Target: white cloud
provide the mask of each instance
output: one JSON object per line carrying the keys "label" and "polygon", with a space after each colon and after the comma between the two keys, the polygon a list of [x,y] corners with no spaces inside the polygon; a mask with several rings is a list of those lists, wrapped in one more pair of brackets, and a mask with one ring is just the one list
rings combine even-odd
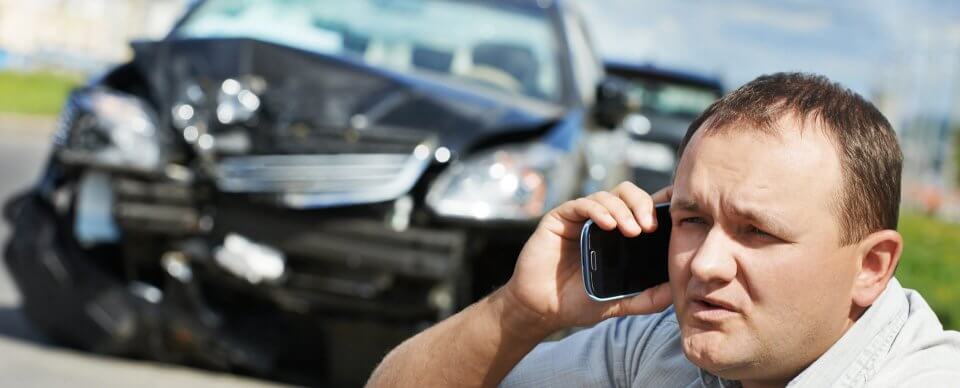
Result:
{"label": "white cloud", "polygon": [[724,12],[735,22],[754,24],[760,26],[776,30],[786,30],[798,33],[813,33],[821,31],[830,26],[831,20],[829,13],[821,9],[791,9],[777,8],[770,4],[758,3],[745,4],[741,3],[729,6]]}
{"label": "white cloud", "polygon": [[876,60],[875,42],[863,41],[874,36],[856,28],[870,15],[846,20],[836,18],[850,14],[849,9],[838,10],[827,6],[758,4],[751,2],[660,2],[621,0],[582,1],[583,8],[591,22],[602,53],[609,57],[647,62],[670,68],[696,71],[709,75],[720,75],[727,86],[734,87],[761,74],[779,71],[808,71],[824,74],[864,94],[868,94]]}

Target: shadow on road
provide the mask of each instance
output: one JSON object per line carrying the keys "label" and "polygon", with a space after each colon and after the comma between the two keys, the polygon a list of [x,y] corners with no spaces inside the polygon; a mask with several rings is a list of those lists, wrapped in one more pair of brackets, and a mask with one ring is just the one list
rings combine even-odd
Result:
{"label": "shadow on road", "polygon": [[52,342],[33,328],[19,307],[5,306],[0,307],[0,336],[25,342],[44,345],[52,345]]}

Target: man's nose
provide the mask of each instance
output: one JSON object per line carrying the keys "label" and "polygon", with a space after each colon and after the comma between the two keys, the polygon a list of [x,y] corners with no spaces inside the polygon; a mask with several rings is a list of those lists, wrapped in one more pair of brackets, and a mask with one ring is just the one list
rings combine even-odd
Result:
{"label": "man's nose", "polygon": [[719,226],[714,226],[708,233],[691,262],[691,275],[702,283],[726,283],[731,281],[737,276],[737,263],[733,247],[734,243]]}

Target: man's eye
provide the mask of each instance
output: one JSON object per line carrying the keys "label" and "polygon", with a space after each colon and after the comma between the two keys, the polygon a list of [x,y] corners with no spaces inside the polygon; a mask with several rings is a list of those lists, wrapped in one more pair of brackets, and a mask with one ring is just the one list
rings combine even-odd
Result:
{"label": "man's eye", "polygon": [[748,234],[763,237],[773,238],[776,237],[754,226],[749,226],[747,230]]}
{"label": "man's eye", "polygon": [[694,224],[705,225],[706,221],[701,217],[687,217],[689,218],[685,218],[681,219],[680,223],[681,225],[688,224]]}

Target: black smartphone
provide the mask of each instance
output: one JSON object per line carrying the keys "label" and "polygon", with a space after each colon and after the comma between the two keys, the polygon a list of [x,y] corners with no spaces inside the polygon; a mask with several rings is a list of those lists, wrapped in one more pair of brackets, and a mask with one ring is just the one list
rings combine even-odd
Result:
{"label": "black smartphone", "polygon": [[643,233],[633,238],[626,237],[617,229],[610,231],[602,230],[589,220],[583,227],[581,235],[581,255],[583,279],[587,294],[593,299],[600,301],[611,300],[631,296],[669,280],[667,266],[670,235],[672,225],[669,210],[669,203],[656,205],[657,229],[651,233]]}

